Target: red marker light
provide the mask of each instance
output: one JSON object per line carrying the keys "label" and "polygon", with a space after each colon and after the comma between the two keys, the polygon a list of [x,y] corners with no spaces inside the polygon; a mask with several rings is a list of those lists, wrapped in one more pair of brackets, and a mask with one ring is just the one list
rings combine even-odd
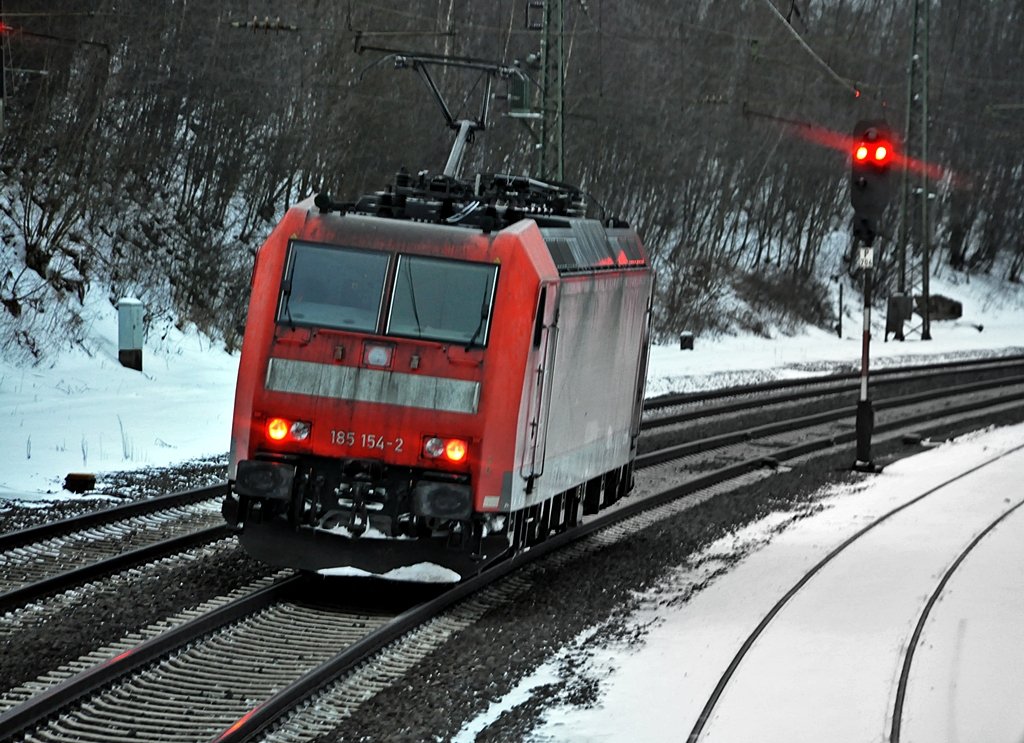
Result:
{"label": "red marker light", "polygon": [[274,441],[283,441],[288,434],[290,427],[289,421],[279,418],[272,418],[267,423],[266,430],[268,438]]}
{"label": "red marker light", "polygon": [[459,439],[451,439],[446,442],[445,449],[445,456],[450,462],[457,463],[463,461],[466,457],[468,449],[467,443]]}

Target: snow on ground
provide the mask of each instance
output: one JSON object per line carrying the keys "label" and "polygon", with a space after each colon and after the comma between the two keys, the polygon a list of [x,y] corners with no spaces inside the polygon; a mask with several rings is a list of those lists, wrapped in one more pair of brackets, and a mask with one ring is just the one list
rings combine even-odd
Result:
{"label": "snow on ground", "polygon": [[30,500],[61,496],[64,477],[71,472],[103,472],[173,464],[227,452],[238,354],[229,355],[198,334],[168,330],[166,336],[146,343],[141,372],[122,367],[118,361],[118,311],[93,293],[85,300],[92,325],[89,348],[72,351],[34,367],[16,366],[0,360],[0,497]]}
{"label": "snow on ground", "polygon": [[[995,529],[953,575],[928,627],[908,679],[911,703],[906,709],[903,726],[907,740],[930,741],[1005,741],[1024,743],[1024,726],[1019,703],[1024,684],[1024,665],[1020,645],[1024,608],[1024,510],[1016,510],[1002,527]],[[1019,471],[1008,492],[1019,492]],[[1015,646],[1003,643],[1004,638],[1015,641]]]}
{"label": "snow on ground", "polygon": [[[832,741],[838,743],[888,740],[893,700],[909,638],[931,592],[960,551],[995,518],[1024,501],[1019,483],[1024,467],[1024,424],[966,436],[929,452],[892,464],[880,475],[824,491],[816,513],[800,519],[777,513],[717,542],[647,594],[619,637],[646,635],[642,645],[588,646],[594,627],[465,727],[454,740],[466,743],[503,712],[530,697],[530,690],[558,681],[564,669],[568,680],[590,679],[600,685],[599,699],[592,708],[559,706],[547,710],[531,742],[582,743],[685,740],[721,676],[744,641],[770,609],[814,564],[874,519],[929,492],[846,549],[795,595],[756,641],[723,694],[700,739],[709,741]],[[1024,634],[1019,630],[1024,601],[1024,508],[1018,508],[964,561],[933,610],[919,646],[908,689],[902,741],[975,741],[1015,743],[1024,741],[1024,710],[1018,703],[1024,684]],[[747,556],[725,571],[733,556],[747,552]]]}
{"label": "snow on ground", "polygon": [[[97,473],[171,465],[197,458],[223,456],[228,448],[238,354],[230,355],[197,334],[170,329],[158,338],[147,338],[142,373],[121,367],[117,358],[117,312],[98,291],[87,295],[85,314],[92,326],[88,346],[28,368],[0,359],[0,498],[25,500],[64,497],[63,478],[72,471]],[[680,351],[677,345],[656,346],[651,353],[648,395],[746,383],[820,373],[841,364],[844,369],[859,368],[861,320],[858,308],[847,308],[843,338],[813,327],[801,335],[770,339],[749,337],[697,338],[695,351]],[[971,284],[956,287],[934,279],[932,290],[962,300],[965,312],[962,321],[933,323],[933,340],[925,342],[912,335],[906,343],[881,342],[879,329],[871,353],[878,367],[903,355],[944,358],[1024,345],[1024,292],[1000,293],[977,277]]]}
{"label": "snow on ground", "polygon": [[[801,335],[768,339],[746,336],[726,337],[710,341],[696,338],[694,351],[680,351],[678,345],[657,346],[652,350],[647,391],[648,396],[806,376],[819,372],[829,372],[838,366],[855,371],[860,367],[863,318],[861,307],[849,305],[851,293],[848,289],[841,336],[818,328],[809,328]],[[905,363],[907,356],[922,356],[918,363],[983,353],[989,349],[1018,347],[1018,351],[1024,350],[1024,290],[1013,293],[999,292],[987,279],[975,277],[970,283],[962,280],[957,284],[935,277],[930,291],[961,301],[964,315],[957,321],[932,322],[932,341],[921,341],[919,333],[908,333],[906,342],[884,341],[884,313],[875,310],[872,315],[874,330],[870,351],[873,368]]]}

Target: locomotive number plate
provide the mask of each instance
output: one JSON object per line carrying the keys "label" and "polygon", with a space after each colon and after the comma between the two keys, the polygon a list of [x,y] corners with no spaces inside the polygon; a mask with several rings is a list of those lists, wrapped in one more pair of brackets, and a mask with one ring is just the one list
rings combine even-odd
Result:
{"label": "locomotive number plate", "polygon": [[355,432],[351,431],[330,430],[331,443],[338,446],[351,447],[358,446],[365,449],[374,449],[384,451],[389,449],[395,452],[403,452],[404,440],[399,437],[389,439],[381,435]]}

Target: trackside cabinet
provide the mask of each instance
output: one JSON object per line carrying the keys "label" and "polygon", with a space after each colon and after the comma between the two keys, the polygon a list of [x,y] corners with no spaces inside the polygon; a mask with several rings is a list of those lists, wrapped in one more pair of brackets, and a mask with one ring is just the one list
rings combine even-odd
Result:
{"label": "trackside cabinet", "polygon": [[144,312],[144,305],[140,300],[133,298],[122,298],[118,303],[118,332],[119,348],[118,357],[121,365],[142,372],[142,351],[144,336],[143,320]]}

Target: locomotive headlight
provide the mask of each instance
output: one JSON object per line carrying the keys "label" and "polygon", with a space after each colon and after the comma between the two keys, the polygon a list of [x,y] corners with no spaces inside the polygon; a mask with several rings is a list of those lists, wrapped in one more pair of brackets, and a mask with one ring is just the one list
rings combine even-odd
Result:
{"label": "locomotive headlight", "polygon": [[424,455],[430,458],[436,458],[441,456],[445,450],[445,443],[443,439],[436,437],[429,437],[424,442],[423,451]]}
{"label": "locomotive headlight", "polygon": [[293,439],[301,441],[306,439],[309,437],[311,428],[310,423],[303,421],[297,421],[291,424],[290,432]]}
{"label": "locomotive headlight", "polygon": [[391,366],[394,352],[394,345],[374,342],[368,342],[364,344],[363,353],[363,365],[380,368],[388,368]]}

